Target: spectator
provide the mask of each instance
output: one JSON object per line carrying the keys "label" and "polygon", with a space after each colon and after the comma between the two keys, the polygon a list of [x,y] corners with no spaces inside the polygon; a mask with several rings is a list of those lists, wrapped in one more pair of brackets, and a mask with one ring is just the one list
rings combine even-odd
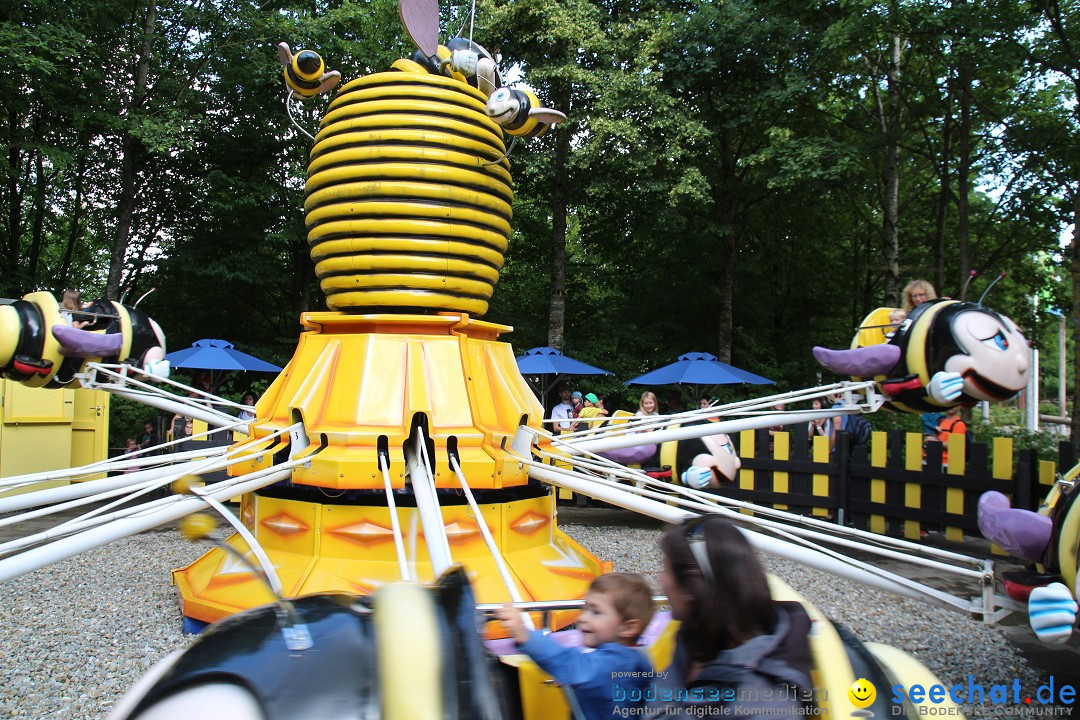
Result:
{"label": "spectator", "polygon": [[579,417],[580,412],[584,406],[582,393],[579,391],[573,391],[571,395],[571,405],[572,403],[571,417],[575,418]]}
{"label": "spectator", "polygon": [[251,391],[245,393],[241,401],[242,405],[248,406],[252,409],[245,409],[240,412],[238,420],[249,421],[254,420],[256,416],[254,410],[257,399]]}
{"label": "spectator", "polygon": [[569,387],[562,384],[559,388],[560,403],[555,406],[552,411],[551,416],[554,422],[553,429],[554,434],[559,434],[570,431],[573,408],[571,401],[571,391]]}
{"label": "spectator", "polygon": [[144,424],[144,432],[138,445],[139,449],[146,449],[154,446],[158,444],[158,440],[153,421],[146,421]]}
{"label": "spectator", "polygon": [[947,410],[945,416],[939,423],[937,440],[942,443],[942,464],[946,465],[948,461],[948,441],[950,436],[954,434],[967,435],[968,429],[960,414],[962,406],[954,405]]}
{"label": "spectator", "polygon": [[924,444],[926,440],[936,440],[938,435],[938,427],[944,415],[939,412],[923,413],[921,417],[924,439]]}
{"label": "spectator", "polygon": [[[831,439],[833,428],[833,423],[831,419],[825,418],[820,418],[809,421],[808,426],[808,434],[811,442],[813,442],[813,438],[817,436],[825,437],[830,439],[830,447],[832,447]],[[821,398],[815,398],[811,404],[812,410],[819,411],[825,409],[827,404],[825,400]]]}
{"label": "spectator", "polygon": [[[637,413],[640,416],[659,416],[658,408],[659,404],[656,395],[650,391],[644,391],[640,397],[639,401],[639,405]],[[648,427],[640,429],[643,432],[652,431],[656,427]]]}
{"label": "spectator", "polygon": [[[124,453],[125,456],[139,451],[139,445],[135,439],[136,438],[128,438],[126,441]],[[141,468],[134,466],[123,470],[124,474],[131,473],[139,470]]]}
{"label": "spectator", "polygon": [[681,395],[676,389],[668,393],[665,408],[665,414],[676,414],[684,411],[683,403]]}
{"label": "spectator", "polygon": [[[777,432],[787,432],[789,428],[785,425],[770,426],[768,430],[769,436],[769,450],[771,454],[774,447],[774,437]],[[786,410],[786,405],[783,403],[779,403],[773,406],[773,410],[778,413],[784,413]]]}
{"label": "spectator", "polygon": [[641,396],[639,402],[638,414],[645,416],[654,416],[659,414],[659,405],[657,397],[652,391],[644,391]]}
{"label": "spectator", "polygon": [[[607,414],[599,406],[600,402],[598,396],[590,392],[584,396],[584,406],[580,411],[577,417],[586,420],[600,417]],[[600,422],[574,422],[571,427],[575,432],[579,429],[586,430],[600,426]]]}
{"label": "spectator", "polygon": [[193,377],[192,386],[203,393],[212,394],[213,392],[213,386],[210,374],[204,371],[199,371]]}

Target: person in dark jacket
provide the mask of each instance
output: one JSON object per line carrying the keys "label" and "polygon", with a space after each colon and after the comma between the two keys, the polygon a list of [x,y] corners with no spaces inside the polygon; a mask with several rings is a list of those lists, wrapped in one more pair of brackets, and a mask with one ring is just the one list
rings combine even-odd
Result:
{"label": "person in dark jacket", "polygon": [[773,718],[802,718],[813,695],[809,641],[810,619],[800,603],[772,601],[764,571],[749,543],[740,530],[719,516],[707,515],[669,529],[661,539],[664,568],[660,581],[670,603],[673,618],[681,621],[673,659],[665,674],[659,673],[656,700],[649,712],[654,717],[699,717],[704,708],[717,708],[727,717],[766,716]]}

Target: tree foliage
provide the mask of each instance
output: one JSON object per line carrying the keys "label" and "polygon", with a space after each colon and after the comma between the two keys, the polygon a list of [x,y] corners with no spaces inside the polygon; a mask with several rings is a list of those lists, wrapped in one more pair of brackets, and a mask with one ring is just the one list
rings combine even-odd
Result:
{"label": "tree foliage", "polygon": [[[516,194],[510,251],[487,319],[516,326],[510,339],[520,348],[552,343],[625,379],[690,351],[708,351],[792,387],[816,382],[818,371],[807,352],[812,344],[844,346],[867,311],[891,301],[908,279],[929,278],[942,294],[961,298],[972,269],[979,273],[965,294],[974,300],[1001,270],[1009,273],[988,299],[1042,338],[1047,312],[1061,310],[1077,325],[1076,246],[1060,246],[1080,212],[1079,7],[1075,0],[792,2],[788,0],[480,0],[474,37],[570,120],[542,138],[518,143],[511,155]],[[143,307],[162,320],[174,349],[200,337],[222,336],[281,362],[292,353],[301,311],[322,308],[303,228],[304,175],[310,141],[287,119],[276,42],[317,49],[347,79],[388,68],[393,59],[412,53],[392,0],[251,3],[242,0],[49,3],[29,0],[0,8],[0,128],[6,149],[0,164],[0,282],[4,295],[71,286],[132,301],[154,287]],[[328,100],[292,104],[296,123],[313,133]],[[442,7],[444,39],[465,25],[466,6]]]}

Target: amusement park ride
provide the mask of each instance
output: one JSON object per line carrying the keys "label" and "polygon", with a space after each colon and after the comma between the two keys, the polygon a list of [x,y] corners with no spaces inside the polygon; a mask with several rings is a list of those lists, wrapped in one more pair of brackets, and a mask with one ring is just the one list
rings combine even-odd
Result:
{"label": "amusement park ride", "polygon": [[[941,301],[918,307],[890,340],[861,332],[850,351],[816,351],[823,364],[857,379],[666,417],[632,417],[569,435],[553,436],[542,428],[542,408],[517,370],[511,346],[497,339],[510,328],[482,320],[504,259],[513,197],[505,137],[535,137],[565,118],[522,88],[504,87],[493,57],[469,38],[439,44],[437,0],[401,0],[401,18],[419,50],[390,69],[343,84],[331,101],[311,150],[305,207],[311,252],[330,311],[307,313],[294,357],[258,402],[252,422],[236,420],[235,406],[164,378],[164,338],[158,325],[137,310],[102,300],[93,305],[94,325],[79,330],[65,326],[50,293],[33,293],[0,312],[0,363],[4,376],[38,388],[80,383],[206,421],[218,431],[238,431],[248,438],[224,448],[136,457],[57,472],[0,479],[0,492],[59,477],[81,478],[123,468],[136,472],[0,498],[0,511],[4,525],[94,503],[94,510],[53,529],[0,545],[0,582],[118,539],[213,507],[237,532],[194,563],[173,572],[186,625],[194,631],[214,622],[192,648],[163,660],[117,705],[111,717],[152,719],[218,706],[221,717],[311,718],[560,717],[561,695],[521,656],[498,656],[483,644],[500,634],[481,611],[510,600],[553,632],[570,629],[590,581],[610,567],[557,528],[554,488],[561,487],[670,522],[710,512],[738,521],[757,549],[888,591],[993,621],[1024,606],[997,591],[994,563],[727,498],[713,492],[739,465],[725,433],[876,410],[884,404],[908,411],[1011,397],[1026,386],[1027,343],[1011,321],[978,304]],[[848,688],[861,677],[887,687],[932,680],[927,670],[901,652],[842,636],[804,600],[813,621],[814,685],[827,690],[823,711],[849,718]],[[1035,522],[1046,543],[1021,542],[1029,558],[1068,583],[1049,600],[1067,612],[1075,587],[1080,516],[1069,476],[1056,486],[1049,519],[1018,518],[1018,528]],[[340,78],[310,49],[294,53],[284,43],[278,48],[291,94],[309,97],[334,90]],[[975,598],[960,598],[842,554],[846,549],[906,560],[972,583]],[[652,451],[672,459],[672,482],[658,480],[623,463],[646,439]],[[772,406],[836,395],[844,396],[837,409],[776,414]],[[916,713],[881,694],[870,710],[880,716]],[[658,668],[671,660],[666,633],[649,650]],[[229,479],[204,486],[190,477],[224,469]],[[800,598],[775,577],[774,593],[783,600]],[[1013,550],[1013,525],[993,538]],[[222,504],[239,496],[239,518]],[[996,498],[986,513],[1007,513]]]}

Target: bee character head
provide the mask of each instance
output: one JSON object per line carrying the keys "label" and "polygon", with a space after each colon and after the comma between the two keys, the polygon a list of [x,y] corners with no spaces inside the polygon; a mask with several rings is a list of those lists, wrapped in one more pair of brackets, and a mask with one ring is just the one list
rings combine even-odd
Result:
{"label": "bee character head", "polygon": [[492,93],[486,104],[485,113],[510,135],[525,137],[536,137],[542,135],[553,125],[566,119],[566,115],[559,111],[540,107],[538,98],[531,91],[514,88],[503,87]]}
{"label": "bee character head", "polygon": [[320,78],[325,69],[325,64],[320,55],[310,50],[303,50],[294,56],[290,65],[291,72],[292,76],[297,77],[305,81],[311,82]]}
{"label": "bee character head", "polygon": [[1012,320],[984,306],[973,303],[944,301],[943,307],[931,323],[926,361],[931,373],[941,371],[958,373],[964,378],[963,394],[969,402],[980,401],[1000,402],[1012,398],[1027,386],[1030,367],[1030,344]]}
{"label": "bee character head", "polygon": [[327,92],[337,85],[340,80],[340,75],[337,71],[327,72],[323,58],[315,51],[304,49],[294,55],[287,43],[282,42],[277,47],[279,57],[284,67],[284,78],[289,88],[298,95],[304,98],[308,98]]}

